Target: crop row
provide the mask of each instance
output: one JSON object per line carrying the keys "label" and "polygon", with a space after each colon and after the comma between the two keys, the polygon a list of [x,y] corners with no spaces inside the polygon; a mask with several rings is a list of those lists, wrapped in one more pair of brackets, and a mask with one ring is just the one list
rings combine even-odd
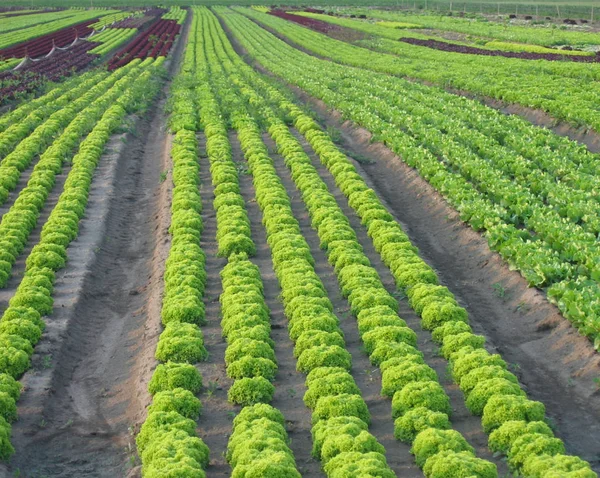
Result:
{"label": "crop row", "polygon": [[99,42],[101,44],[90,50],[90,53],[95,54],[102,55],[111,51],[134,37],[137,32],[135,28],[111,28],[96,36],[91,38],[90,40],[95,43]]}
{"label": "crop row", "polygon": [[0,19],[0,34],[4,34],[12,31],[19,30],[33,26],[40,26],[46,23],[53,22],[74,16],[79,12],[75,10],[65,10],[53,12],[47,12],[38,10],[28,13],[19,14],[19,12],[3,15]]}
{"label": "crop row", "polygon": [[[482,415],[483,431],[491,432],[489,445],[492,450],[505,453],[512,468],[529,476],[550,476],[550,472],[559,473],[575,471],[578,476],[596,476],[590,469],[588,464],[579,458],[565,455],[564,446],[544,422],[544,405],[527,399],[515,376],[507,371],[506,363],[497,355],[491,354],[484,349],[485,338],[473,334],[469,325],[466,310],[460,307],[449,290],[439,284],[436,274],[420,257],[398,224],[373,191],[369,188],[353,166],[315,122],[269,87],[265,88],[258,97],[268,96],[285,109],[334,177],[337,185],[346,196],[349,204],[360,218],[383,261],[390,269],[399,288],[407,294],[411,306],[422,319],[422,328],[432,331],[433,339],[440,344],[442,355],[449,360],[453,378],[465,394],[467,407],[475,414]],[[306,200],[310,211],[313,207],[315,215],[327,206],[326,195],[314,193],[320,180],[308,160],[302,163],[299,149],[294,155],[286,145],[285,150],[290,154],[288,164],[300,190],[311,199]],[[402,376],[407,369],[405,365],[397,369],[391,367],[383,372],[382,384],[385,395],[387,387],[401,386],[400,395],[411,383],[418,383],[419,374]],[[425,472],[433,476],[437,467],[445,472],[448,465],[459,466],[458,460],[450,459],[445,455],[431,468],[426,465]],[[244,36],[231,16],[224,16],[229,26],[244,42]],[[355,247],[356,269],[369,270]],[[391,343],[404,335],[398,333],[395,339],[387,334],[389,329],[384,325],[379,333]],[[461,444],[453,440],[453,445],[446,449],[462,453]],[[330,217],[334,217],[335,204],[332,198],[330,202]],[[350,281],[359,280],[360,274],[356,272],[350,275]],[[369,287],[362,282],[359,297]],[[371,273],[371,283],[378,285],[378,278]],[[373,350],[371,345],[365,341],[365,350]],[[433,399],[435,394],[427,394],[427,399]],[[399,406],[401,417],[406,410]],[[345,221],[338,215],[341,226]],[[296,167],[302,175],[293,172]],[[340,284],[344,287],[342,274]],[[288,57],[288,68],[292,60]]]}
{"label": "crop row", "polygon": [[[48,92],[38,97],[26,102],[20,104],[10,111],[0,116],[0,133],[5,131],[8,128],[24,120],[29,115],[34,112],[39,115],[41,119],[45,118],[68,102],[72,98],[65,98],[64,95],[77,86],[81,81],[85,81],[93,72],[75,76],[59,84],[53,85]],[[39,120],[33,124],[33,127],[38,126]],[[64,99],[68,101],[63,103]]]}
{"label": "crop row", "polygon": [[[202,388],[202,377],[194,364],[206,359],[208,354],[204,346],[203,334],[199,326],[205,323],[203,297],[206,283],[205,256],[200,246],[200,239],[203,228],[201,213],[202,205],[199,189],[198,145],[196,135],[197,112],[193,108],[192,101],[191,121],[187,128],[171,123],[171,129],[174,135],[171,151],[173,185],[170,228],[171,242],[164,275],[164,290],[161,314],[164,329],[158,340],[155,357],[159,362],[148,385],[149,392],[152,396],[152,402],[147,411],[147,416],[136,438],[137,450],[142,462],[143,477],[184,476],[202,477],[209,460],[209,449],[196,434],[196,421],[202,410],[201,402],[196,396]],[[195,60],[193,46],[188,45],[184,58],[184,67],[171,88],[172,115],[178,115],[180,108],[189,108],[190,103],[178,101],[188,86]]]}
{"label": "crop row", "polygon": [[510,58],[516,58],[526,60],[566,61],[585,63],[594,63],[600,61],[600,57],[593,55],[567,55],[559,53],[544,53],[516,51],[507,51],[487,49],[463,45],[457,45],[442,41],[432,39],[426,40],[402,37],[399,41],[415,45],[431,48],[442,51],[453,52],[462,54],[490,56]]}
{"label": "crop row", "polygon": [[167,20],[172,20],[176,21],[180,25],[184,23],[187,14],[186,10],[181,8],[177,6],[172,6],[167,13],[162,16],[162,19]]}
{"label": "crop row", "polygon": [[[441,46],[447,48],[470,47],[474,43],[450,40],[442,37],[429,34],[424,34],[412,29],[423,28],[419,25],[400,22],[391,22],[381,21],[374,23],[367,21],[359,21],[337,16],[326,16],[320,15],[316,12],[295,12],[296,15],[322,21],[322,23],[346,27],[393,40],[399,40],[398,28],[402,29],[401,36],[423,41],[435,40],[444,44]],[[479,39],[474,40],[478,48],[487,52],[491,51],[500,52],[513,52],[558,55],[562,57],[569,56],[584,56],[593,57],[595,53],[589,52],[564,49],[560,50],[534,45],[495,41],[489,42]]]}
{"label": "crop row", "polygon": [[[307,392],[303,400],[313,413],[313,454],[321,460],[328,476],[345,476],[349,473],[371,472],[381,476],[395,476],[387,465],[381,444],[368,432],[369,412],[357,386],[350,374],[351,357],[345,348],[344,338],[323,285],[313,268],[314,262],[308,246],[292,213],[289,198],[275,170],[256,123],[236,94],[231,96],[231,122],[236,131],[253,177],[257,202],[263,213],[263,220],[275,270],[282,289],[281,296],[289,323],[290,338],[295,342],[294,354],[297,358],[297,369],[307,374]],[[201,11],[214,37],[216,19],[206,10]],[[216,41],[209,49],[220,48]],[[230,86],[225,92],[232,94]]]}
{"label": "crop row", "polygon": [[[597,290],[597,245],[595,240],[598,203],[595,194],[596,175],[595,157],[576,144],[514,118],[506,118],[501,114],[474,102],[433,89],[360,70],[349,70],[308,56],[291,48],[248,22],[258,35],[276,44],[286,54],[255,50],[265,62],[279,74],[307,89],[310,93],[341,110],[352,119],[366,128],[414,167],[459,210],[462,218],[477,230],[486,230],[489,244],[495,249],[532,284],[539,286],[552,285],[548,295],[558,301],[562,311],[586,335],[597,342],[599,313],[596,302],[587,301]],[[285,59],[295,57],[295,66]],[[344,80],[351,74],[352,82]]]}
{"label": "crop row", "polygon": [[89,52],[93,47],[90,43],[83,42],[64,51],[56,51],[51,57],[42,59],[36,62],[30,62],[18,71],[6,71],[0,74],[0,101],[18,97],[50,82],[57,82],[87,67],[99,57]]}
{"label": "crop row", "polygon": [[[391,75],[420,79],[445,87],[452,87],[511,103],[516,103],[546,111],[558,119],[565,120],[578,126],[585,125],[596,129],[600,129],[600,115],[593,106],[600,101],[600,88],[590,84],[589,79],[599,77],[600,70],[597,64],[554,62],[534,62],[508,58],[473,56],[438,51],[383,38],[368,38],[355,45],[336,40],[286,21],[249,9],[242,9],[243,13],[272,28],[308,50],[341,63]],[[322,21],[336,21],[335,17],[322,16]],[[345,21],[356,23],[355,19]]]}
{"label": "crop row", "polygon": [[[0,118],[2,125],[7,127],[0,132],[0,158],[4,158],[19,142],[25,138],[53,113],[71,103],[89,90],[91,86],[105,78],[108,74],[97,71],[91,71],[90,73],[74,77],[72,81],[66,82],[47,95],[41,97],[37,100],[38,106],[29,109],[30,104],[28,103]],[[3,192],[0,196],[0,202],[5,202],[5,195]]]}
{"label": "crop row", "polygon": [[[0,286],[4,287],[11,273],[13,265],[27,243],[31,231],[36,227],[38,218],[49,194],[53,189],[55,182],[55,175],[60,173],[63,165],[68,159],[79,143],[93,128],[106,110],[125,90],[127,85],[140,69],[134,64],[133,67],[113,75],[98,83],[93,88],[89,87],[89,92],[81,97],[79,106],[74,104],[72,116],[65,121],[62,133],[56,137],[57,132],[44,130],[51,136],[51,144],[47,143],[48,148],[41,147],[37,150],[40,158],[33,171],[27,185],[21,192],[7,213],[3,215],[0,224],[0,241],[2,248],[0,275]],[[4,178],[9,178],[8,170],[18,171],[19,164],[13,159],[25,154],[18,147],[13,154],[7,156],[0,166],[0,170],[6,170]],[[15,186],[18,176],[8,185],[5,180],[4,185]]]}
{"label": "crop row", "polygon": [[[36,156],[43,153],[54,141],[57,135],[63,131],[81,110],[88,106],[128,70],[124,70],[108,77],[101,72],[97,72],[92,78],[83,83],[88,87],[87,91],[82,91],[80,96],[74,99],[70,103],[55,111],[33,130],[33,132],[20,141],[12,151],[4,157],[0,163],[0,187],[3,192],[0,202],[4,203],[8,197],[8,192],[15,188],[22,173],[31,163]],[[10,128],[4,132],[11,133]],[[96,84],[91,80],[97,80]]]}
{"label": "crop row", "polygon": [[89,26],[95,30],[99,30],[105,26],[109,26],[114,23],[121,21],[130,17],[138,15],[138,12],[126,11],[121,11],[116,13],[108,15],[103,16],[100,20]]}
{"label": "crop row", "polygon": [[[71,170],[68,175],[63,191],[42,230],[40,242],[35,245],[26,262],[26,271],[0,322],[0,372],[5,391],[0,392],[2,399],[0,428],[1,442],[0,455],[6,459],[14,452],[9,440],[10,432],[10,422],[16,418],[16,400],[19,395],[10,391],[16,390],[16,384],[8,377],[17,378],[29,368],[34,346],[41,336],[44,326],[43,316],[51,314],[53,306],[53,291],[56,272],[64,267],[67,259],[67,247],[78,234],[79,221],[84,215],[93,174],[104,148],[112,133],[121,123],[128,111],[139,106],[141,101],[153,96],[157,89],[152,83],[156,67],[160,66],[161,60],[148,60],[143,66],[144,72],[137,77],[137,81],[119,85],[121,94],[106,108],[99,120],[81,144],[77,153],[73,158]],[[58,154],[54,164],[49,163],[46,171],[39,167],[39,179],[41,183],[50,183],[63,158]]]}
{"label": "crop row", "polygon": [[346,14],[364,15],[370,19],[380,19],[414,23],[419,24],[421,28],[433,29],[445,31],[452,31],[481,37],[550,47],[554,45],[577,45],[600,44],[600,35],[594,32],[582,30],[576,30],[556,29],[554,25],[547,27],[538,27],[534,28],[524,25],[508,25],[498,22],[479,19],[475,22],[471,19],[450,17],[430,14],[416,15],[412,12],[405,13],[401,12],[393,12],[374,9],[349,9],[342,12]]}
{"label": "crop row", "polygon": [[71,27],[67,27],[63,29],[17,45],[13,47],[7,48],[0,50],[0,57],[5,58],[25,58],[23,57],[37,58],[47,54],[55,47],[65,47],[71,44],[77,38],[87,36],[93,31],[90,27],[94,20],[88,20]]}

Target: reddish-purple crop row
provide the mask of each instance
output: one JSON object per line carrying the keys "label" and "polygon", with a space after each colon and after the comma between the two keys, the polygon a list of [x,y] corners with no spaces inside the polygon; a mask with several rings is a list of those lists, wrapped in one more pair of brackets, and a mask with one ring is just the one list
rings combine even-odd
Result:
{"label": "reddish-purple crop row", "polygon": [[584,56],[566,55],[558,53],[544,53],[514,52],[482,49],[480,48],[449,43],[435,40],[424,40],[413,38],[399,38],[399,41],[414,45],[426,47],[443,51],[466,54],[489,56],[496,56],[532,60],[569,61],[591,63],[600,61],[600,56],[596,55],[592,56]]}
{"label": "reddish-purple crop row", "polygon": [[167,20],[161,19],[145,32],[137,37],[121,51],[112,58],[108,65],[108,70],[113,70],[126,64],[134,59],[139,58],[166,56],[170,50],[172,46],[176,36],[181,30],[181,26],[175,20]]}
{"label": "reddish-purple crop row", "polygon": [[97,22],[97,19],[93,19],[57,31],[19,44],[11,47],[0,50],[0,58],[26,58],[24,57],[36,58],[40,57],[50,52],[54,45],[58,47],[64,47],[71,44],[76,38],[88,36],[93,30],[88,26]]}
{"label": "reddish-purple crop row", "polygon": [[24,68],[17,71],[10,70],[0,73],[0,102],[14,97],[22,93],[26,93],[33,90],[46,81],[57,81],[66,76],[84,69],[99,56],[87,52],[97,45],[89,42],[83,42],[67,50],[57,52],[49,58],[42,59],[36,62],[31,62]]}
{"label": "reddish-purple crop row", "polygon": [[322,33],[338,32],[347,30],[343,27],[325,22],[321,20],[300,16],[286,12],[282,10],[271,10],[268,14],[287,20],[292,21],[301,25]]}

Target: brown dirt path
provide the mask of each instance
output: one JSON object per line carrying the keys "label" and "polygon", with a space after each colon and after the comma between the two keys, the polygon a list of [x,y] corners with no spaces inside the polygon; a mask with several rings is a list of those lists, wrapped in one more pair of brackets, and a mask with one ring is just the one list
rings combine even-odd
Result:
{"label": "brown dirt path", "polygon": [[217,256],[216,232],[217,228],[215,212],[213,208],[214,190],[211,180],[210,166],[205,150],[206,137],[202,134],[198,134],[200,155],[200,170],[203,230],[201,237],[201,247],[206,255],[207,282],[204,297],[207,324],[201,327],[209,356],[207,361],[199,363],[197,367],[203,376],[204,390],[200,396],[203,406],[202,414],[198,422],[197,432],[210,449],[210,463],[206,471],[208,477],[221,477],[230,476],[231,469],[224,456],[227,446],[228,439],[232,429],[232,420],[238,410],[227,401],[227,392],[232,382],[226,375],[224,355],[227,344],[221,334],[221,321],[219,297],[222,291],[220,272],[226,263],[225,259]]}

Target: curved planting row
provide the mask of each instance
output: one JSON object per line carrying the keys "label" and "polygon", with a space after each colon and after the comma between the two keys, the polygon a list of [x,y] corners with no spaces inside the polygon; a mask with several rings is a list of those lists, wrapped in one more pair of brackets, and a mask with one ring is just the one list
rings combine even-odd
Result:
{"label": "curved planting row", "polygon": [[[0,224],[0,243],[3,248],[0,265],[0,287],[4,287],[10,276],[13,265],[27,243],[31,231],[36,227],[39,216],[49,194],[54,187],[55,175],[60,173],[63,165],[69,158],[79,143],[93,128],[110,105],[125,91],[132,80],[143,71],[143,67],[133,64],[131,68],[113,75],[91,88],[89,94],[82,96],[84,108],[77,113],[62,132],[42,154],[31,175],[29,181],[7,213],[3,215]],[[14,158],[10,155],[0,165],[0,171],[16,170]],[[10,177],[10,173],[5,172],[5,178]]]}
{"label": "curved planting row", "polygon": [[[71,103],[87,92],[93,86],[107,76],[107,72],[92,71],[88,74],[75,76],[72,81],[66,82],[46,95],[36,100],[29,102],[0,118],[0,158],[4,158],[19,142],[25,138],[38,126],[53,113]],[[4,194],[0,192],[0,202],[4,202]]]}
{"label": "curved planting row", "polygon": [[[25,274],[0,321],[0,375],[2,406],[0,410],[0,456],[6,460],[14,451],[9,441],[10,431],[10,422],[16,418],[17,389],[21,387],[13,381],[29,368],[34,346],[41,336],[44,326],[43,316],[51,314],[53,306],[53,291],[56,272],[64,267],[67,259],[67,247],[78,234],[79,221],[84,215],[93,174],[111,133],[120,125],[128,110],[138,106],[150,92],[156,92],[157,88],[152,85],[154,70],[162,62],[150,60],[143,65],[145,71],[127,86],[123,85],[122,93],[108,108],[82,143],[72,161],[72,168],[68,176],[62,193],[42,231],[40,242],[34,247],[27,260]],[[51,182],[57,163],[44,172],[40,169],[40,182]]]}
{"label": "curved planting row", "polygon": [[414,45],[422,46],[438,50],[463,54],[487,56],[492,56],[530,60],[564,61],[568,61],[586,63],[594,63],[600,61],[600,56],[596,55],[573,55],[557,53],[541,53],[508,51],[485,49],[464,45],[455,44],[431,39],[426,40],[414,38],[400,37],[399,41]]}
{"label": "curved planting row", "polygon": [[171,87],[172,114],[177,117],[183,111],[189,112],[190,122],[186,125],[171,121],[170,125],[174,135],[171,151],[173,184],[170,233],[171,243],[164,274],[164,290],[161,317],[164,328],[158,340],[155,357],[159,362],[147,387],[153,399],[136,439],[137,449],[142,462],[143,477],[186,476],[202,477],[209,460],[209,449],[196,434],[196,421],[202,410],[201,402],[196,396],[202,388],[202,377],[194,365],[208,357],[200,327],[205,321],[203,298],[206,283],[205,256],[199,244],[203,227],[201,215],[202,204],[199,189],[198,145],[196,135],[197,114],[184,95],[195,64],[194,47],[191,43],[186,49],[182,71]]}
{"label": "curved planting row", "polygon": [[[453,378],[463,391],[467,408],[476,415],[482,415],[483,430],[490,434],[489,446],[492,451],[507,454],[510,467],[525,476],[549,476],[549,472],[560,473],[574,472],[573,476],[588,477],[597,476],[581,458],[565,455],[564,444],[553,433],[545,422],[545,409],[542,403],[529,400],[514,375],[507,370],[507,365],[499,355],[491,354],[484,348],[485,337],[473,334],[468,322],[466,310],[459,307],[452,293],[444,286],[440,285],[435,272],[421,259],[398,224],[363,180],[349,161],[311,119],[304,115],[296,115],[295,122],[335,178],[336,183],[348,198],[348,202],[360,217],[384,262],[390,268],[398,287],[406,292],[411,306],[422,319],[422,327],[432,332],[433,338],[441,347],[441,354],[449,360]],[[385,386],[386,373],[382,378]]]}
{"label": "curved planting row", "polygon": [[[272,136],[292,173],[292,178],[301,193],[321,242],[338,277],[344,297],[348,298],[352,312],[358,319],[359,331],[366,351],[374,365],[379,366],[382,372],[382,395],[392,398],[392,415],[395,420],[395,434],[397,438],[413,444],[412,451],[419,466],[423,467],[427,476],[438,477],[449,471],[458,474],[494,477],[498,475],[495,465],[475,457],[474,450],[460,433],[451,429],[449,416],[451,411],[449,398],[442,387],[434,370],[424,363],[422,354],[416,349],[416,335],[397,314],[398,303],[385,289],[376,271],[371,266],[346,218],[300,145],[283,121],[277,117],[251,88],[242,81],[240,90],[247,93],[249,103],[261,105]],[[282,107],[289,110],[293,118],[301,116],[305,124],[316,125],[291,103],[284,103]],[[246,69],[243,64],[237,63],[234,70]],[[374,223],[380,220],[380,215],[369,217]],[[254,74],[247,70],[248,77]]]}
{"label": "curved planting row", "polygon": [[[236,129],[241,146],[253,176],[257,202],[261,210],[276,275],[282,288],[281,297],[289,324],[290,337],[295,343],[294,354],[297,358],[297,370],[307,373],[305,403],[312,410],[313,422],[313,455],[321,460],[326,474],[331,477],[367,475],[394,478],[394,473],[387,464],[384,448],[368,430],[371,415],[350,372],[352,358],[345,347],[344,337],[323,284],[313,268],[314,260],[291,209],[290,200],[276,172],[255,120],[249,115],[237,92],[232,91],[230,83],[222,86],[230,97],[229,104],[232,126]],[[197,9],[205,21],[205,29],[213,40],[206,48],[212,53],[210,62],[212,70],[222,57],[211,52],[223,47],[214,40],[219,33],[215,17],[205,9]],[[248,326],[261,326],[266,318],[261,319],[261,309],[257,309],[258,315]],[[257,355],[267,351],[267,347],[247,348]]]}
{"label": "curved planting row", "polygon": [[42,59],[36,62],[30,62],[17,71],[6,71],[0,74],[0,101],[16,97],[29,92],[50,81],[55,82],[60,81],[64,78],[87,67],[99,57],[89,51],[95,47],[91,43],[83,42],[65,51],[56,51],[51,57]]}
{"label": "curved planting row", "polygon": [[316,19],[297,15],[280,10],[275,9],[268,12],[269,15],[272,15],[282,19],[291,21],[325,34],[332,32],[343,32],[347,30],[343,27],[330,23]]}
{"label": "curved planting row", "polygon": [[[63,106],[64,104],[60,98],[65,98],[65,94],[81,82],[87,79],[87,75],[82,74],[69,79],[62,83],[56,85],[47,93],[30,101],[20,104],[10,111],[0,116],[0,132],[4,132],[8,128],[22,121],[33,112],[42,119]],[[39,124],[40,119],[35,125]]]}
{"label": "curved planting row", "polygon": [[0,50],[0,58],[25,58],[23,57],[37,58],[49,53],[55,47],[65,47],[71,44],[75,39],[87,36],[94,31],[90,26],[94,23],[94,20],[88,20],[73,26],[69,27],[17,45],[12,47]]}
{"label": "curved planting row", "polygon": [[[541,109],[555,117],[578,126],[585,126],[600,129],[600,114],[594,106],[600,102],[600,89],[591,78],[598,79],[600,72],[596,64],[564,62],[526,61],[507,58],[462,55],[420,47],[380,37],[362,40],[359,46],[334,39],[293,23],[249,9],[242,9],[244,14],[261,22],[306,49],[340,63],[382,73],[427,81],[445,88],[450,87],[503,101]],[[324,21],[334,17],[324,16]]]}
{"label": "curved planting row", "polygon": [[[349,371],[351,367],[351,355],[347,352],[337,317],[332,312],[333,307],[318,276],[314,270],[310,249],[302,235],[298,224],[292,213],[289,198],[276,172],[255,122],[249,116],[235,125],[254,180],[257,201],[263,213],[263,220],[276,274],[280,283],[285,313],[289,320],[290,337],[295,343],[294,353],[298,358],[297,369],[308,374],[305,402],[313,412],[313,454],[320,459],[329,477],[345,476],[349,473],[369,473],[384,477],[395,477],[386,462],[383,448],[368,431],[370,416],[368,409]],[[324,448],[332,451],[326,454],[322,453]]]}
{"label": "curved planting row", "polygon": [[[67,14],[68,18],[61,18],[39,25],[33,25],[29,27],[6,33],[0,35],[0,49],[6,49],[18,47],[35,41],[41,37],[51,38],[56,34],[66,31],[75,27],[83,22],[92,23],[102,16],[110,13],[110,11],[89,9],[91,10],[66,10],[58,13],[63,15]],[[56,12],[44,14],[47,15],[56,15]],[[14,20],[7,20],[12,24]]]}
{"label": "curved planting row", "polygon": [[160,19],[153,26],[133,40],[126,48],[114,56],[108,64],[108,69],[111,70],[122,66],[137,58],[164,56],[169,52],[177,35],[181,29],[181,25],[173,20],[166,20]]}
{"label": "curved planting row", "polygon": [[[314,269],[309,247],[300,233],[299,226],[292,213],[288,196],[276,173],[255,121],[245,113],[242,105],[238,104],[231,124],[237,131],[245,156],[249,162],[255,186],[257,201],[263,213],[263,222],[267,231],[267,240],[270,246],[276,274],[281,286],[286,315],[290,320],[290,336],[296,345],[294,353],[298,358],[297,369],[306,373],[311,372],[307,378],[308,391],[304,401],[313,411],[314,455],[321,458],[328,476],[344,476],[348,473],[374,473],[378,476],[395,476],[387,465],[382,447],[368,431],[369,412],[352,377],[349,373],[351,358],[344,346],[344,342],[337,318],[332,311],[332,306]],[[322,449],[331,450],[322,455]]]}
{"label": "curved planting row", "polygon": [[[423,328],[432,331],[433,338],[440,346],[441,354],[449,360],[453,377],[465,395],[466,406],[473,414],[482,415],[483,430],[490,433],[489,446],[492,451],[506,454],[511,468],[525,476],[551,476],[546,473],[564,473],[573,472],[573,476],[597,476],[581,458],[565,455],[564,446],[545,422],[545,410],[542,403],[528,400],[516,377],[507,370],[507,364],[497,355],[491,354],[484,349],[485,337],[474,335],[468,323],[466,311],[459,306],[448,289],[440,285],[434,271],[418,257],[418,252],[410,243],[407,236],[347,159],[313,120],[289,105],[289,109],[299,130],[307,139],[335,178],[336,183],[348,198],[349,204],[359,215],[384,262],[390,268],[398,286],[407,293],[410,305],[421,318]],[[404,366],[399,368],[392,367],[382,370],[382,394],[400,387],[400,394],[409,393],[414,389],[423,390],[423,386],[418,384],[421,370]],[[458,467],[458,461],[444,452],[435,465],[423,468],[428,476],[436,476],[436,468],[447,470],[449,465]],[[405,412],[397,422],[397,433],[401,438],[405,432],[400,428],[410,420]],[[485,476],[481,469],[476,476]]]}
{"label": "curved planting row", "polygon": [[90,53],[95,54],[102,55],[111,51],[132,38],[138,31],[134,28],[109,28],[104,32],[89,39],[94,43],[101,43],[90,50]]}
{"label": "curved planting row", "polygon": [[69,104],[54,112],[29,135],[24,139],[7,155],[0,161],[0,203],[7,201],[9,191],[15,188],[21,174],[30,164],[36,156],[44,152],[54,141],[57,134],[64,130],[80,111],[88,106],[101,95],[116,81],[129,70],[125,69],[107,77],[101,72],[92,78],[102,80],[94,84],[90,81],[87,91]]}

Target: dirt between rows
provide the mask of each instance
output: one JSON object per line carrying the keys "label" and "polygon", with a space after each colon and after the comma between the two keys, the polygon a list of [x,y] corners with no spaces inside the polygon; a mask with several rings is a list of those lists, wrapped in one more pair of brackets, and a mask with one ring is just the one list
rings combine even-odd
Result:
{"label": "dirt between rows", "polygon": [[[160,313],[164,265],[168,252],[171,195],[172,191],[170,149],[172,139],[166,130],[165,106],[168,81],[151,107],[140,117],[129,117],[124,132],[112,136],[94,174],[85,216],[80,223],[79,236],[68,246],[68,265],[56,275],[54,313],[46,319],[47,327],[33,357],[33,367],[21,379],[24,390],[18,405],[19,420],[13,425],[13,441],[16,451],[8,466],[2,465],[0,476],[23,476],[98,477],[139,476],[139,459],[136,454],[134,439],[150,399],[146,386],[156,365],[154,353],[161,327]],[[179,64],[185,42],[180,40],[175,47],[172,60],[165,64],[171,77]],[[186,38],[189,25],[188,19],[180,38]],[[163,172],[167,174],[166,180],[160,180]]]}
{"label": "dirt between rows", "polygon": [[[458,213],[418,174],[382,143],[372,143],[372,133],[349,121],[345,121],[341,114],[293,85],[285,84],[295,95],[298,101],[311,109],[322,125],[340,132],[340,144],[352,160],[360,173],[383,201],[419,249],[421,257],[435,269],[442,283],[448,287],[467,310],[475,332],[486,336],[488,350],[501,354],[519,378],[529,397],[544,402],[551,423],[559,437],[563,439],[569,453],[576,454],[589,461],[596,472],[600,470],[600,389],[596,381],[600,374],[600,357],[588,339],[582,336],[547,299],[543,291],[530,287],[517,271],[511,271],[500,255],[490,250],[485,238],[460,220]],[[535,124],[552,127],[557,134],[597,142],[597,134],[557,122],[542,112],[497,104],[496,106],[526,117],[529,113]],[[259,71],[273,77],[266,69],[252,60],[225,24],[220,21],[238,54]]]}

